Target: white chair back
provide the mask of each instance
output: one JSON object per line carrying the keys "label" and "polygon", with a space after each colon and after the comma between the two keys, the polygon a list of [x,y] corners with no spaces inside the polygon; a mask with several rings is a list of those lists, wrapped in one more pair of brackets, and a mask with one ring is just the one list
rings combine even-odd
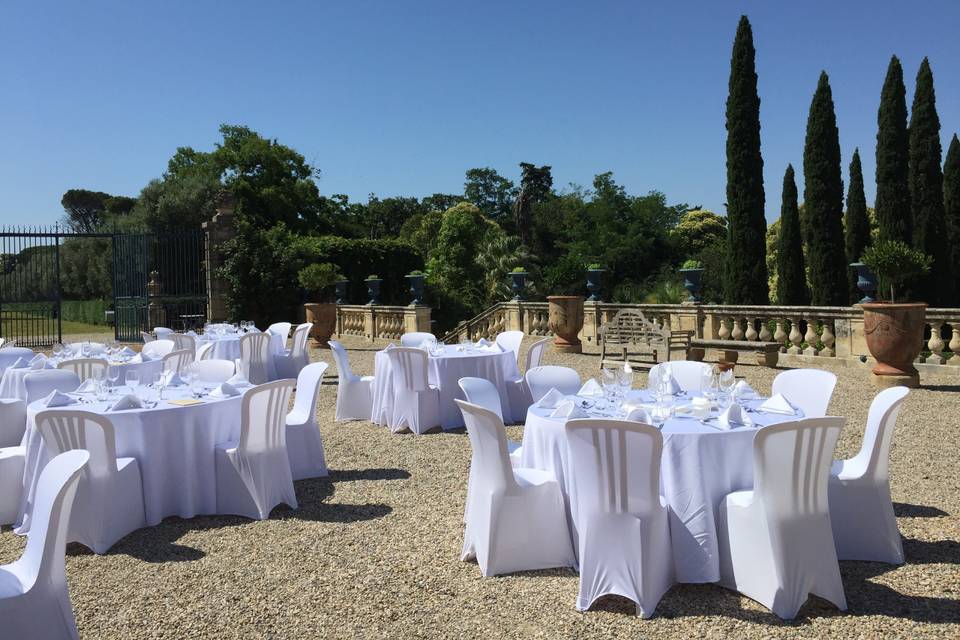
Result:
{"label": "white chair back", "polygon": [[544,338],[534,343],[528,350],[526,356],[526,364],[525,371],[541,366],[543,355],[548,345],[552,340],[552,338]]}
{"label": "white chair back", "polygon": [[81,382],[76,372],[57,369],[55,370],[40,370],[24,375],[24,382],[27,404],[46,397],[53,391],[57,390],[64,393],[74,391],[80,386]]}
{"label": "white chair back", "polygon": [[117,472],[115,431],[110,419],[103,415],[91,412],[71,409],[69,410],[46,410],[38,412],[36,419],[37,428],[51,457],[73,450],[86,450],[91,455],[86,473],[91,477],[99,479],[109,477]]}
{"label": "white chair back", "polygon": [[174,350],[175,344],[171,339],[157,339],[144,345],[141,350],[141,353],[145,353],[153,359],[161,358]]}
{"label": "white chair back", "polygon": [[196,359],[201,360],[207,359],[211,359],[213,355],[214,348],[214,342],[206,342],[198,346],[196,352]]}
{"label": "white chair back", "polygon": [[268,333],[281,336],[282,340],[285,345],[292,327],[292,323],[288,322],[278,322],[270,325],[267,330]]}
{"label": "white chair back", "polygon": [[431,333],[425,332],[408,332],[401,335],[400,340],[401,347],[418,347],[426,340],[436,340],[435,336]]}
{"label": "white chair back", "polygon": [[463,415],[472,450],[470,492],[479,492],[486,494],[501,491],[511,492],[517,490],[518,486],[512,468],[508,452],[506,432],[503,423],[495,413],[478,405],[455,399]]}
{"label": "white chair back", "polygon": [[270,346],[270,335],[266,333],[255,333],[241,336],[239,340],[240,344],[240,359],[244,374],[249,382],[255,385],[266,383],[268,379],[268,370],[267,366]]}
{"label": "white chair back", "polygon": [[308,352],[308,342],[313,325],[313,323],[302,323],[295,329],[292,342],[290,355],[294,358],[303,358]]}
{"label": "white chair back", "polygon": [[391,363],[392,377],[395,393],[423,391],[429,389],[428,374],[428,356],[426,352],[417,348],[403,347],[395,347],[385,351]]}
{"label": "white chair back", "polygon": [[105,360],[94,358],[80,358],[63,361],[59,363],[58,369],[75,372],[82,383],[91,378],[105,378],[108,365]]}
{"label": "white chair back", "polygon": [[226,381],[236,373],[234,361],[221,359],[207,359],[197,361],[197,372],[200,382],[210,384],[218,384]]}
{"label": "white chair back", "polygon": [[346,349],[337,341],[331,339],[328,343],[330,347],[338,372],[338,379],[342,382],[347,382],[351,380],[355,377],[350,366]]}
{"label": "white chair back", "polygon": [[520,348],[524,335],[523,331],[507,331],[497,334],[495,341],[503,351],[513,351],[516,360],[519,364],[519,354]]}
{"label": "white chair back", "polygon": [[196,350],[196,340],[191,336],[186,335],[184,334],[174,333],[169,336],[174,344],[174,350],[180,351],[183,350],[188,350],[195,354]]}
{"label": "white chair back", "polygon": [[315,415],[317,402],[324,374],[328,366],[326,362],[315,362],[304,367],[298,374],[293,408],[287,418],[287,422],[293,421],[298,423],[315,422]]}
{"label": "white chair back", "polygon": [[163,357],[163,367],[164,371],[170,371],[179,373],[190,364],[194,362],[194,351],[185,349],[172,351]]}
{"label": "white chair back", "polygon": [[658,380],[664,369],[668,369],[682,390],[689,393],[701,392],[704,376],[712,372],[712,365],[703,362],[678,360],[657,364],[651,368],[648,379],[649,383]]}
{"label": "white chair back", "polygon": [[295,384],[294,380],[280,380],[259,385],[248,390],[242,398],[241,433],[238,448],[242,456],[277,449],[285,449],[286,445],[285,433],[286,429],[285,419],[290,397]]}
{"label": "white chair back", "polygon": [[153,331],[154,334],[158,340],[170,339],[169,336],[174,333],[173,329],[164,327],[155,327]]}
{"label": "white chair back", "polygon": [[11,366],[19,359],[23,359],[27,362],[36,355],[31,349],[24,347],[7,347],[0,350],[0,371]]}
{"label": "white chair back", "polygon": [[906,398],[910,391],[905,387],[891,387],[878,393],[872,402],[869,410],[862,447],[852,459],[846,461],[844,468],[845,472],[860,476],[867,476],[879,482],[889,480],[889,454],[899,413]]}
{"label": "white chair back", "polygon": [[83,341],[79,342],[67,343],[74,354],[78,355],[82,355],[84,346],[87,347],[88,352],[91,356],[105,353],[106,349],[106,344],[98,342]]}
{"label": "white chair back", "polygon": [[155,341],[155,337],[151,334],[147,332],[141,331],[141,338],[143,343],[146,344]]}
{"label": "white chair back", "polygon": [[781,373],[776,376],[772,384],[772,394],[780,393],[795,407],[800,408],[804,413],[804,417],[811,418],[825,416],[837,381],[836,375],[828,371],[816,369],[793,369]]}
{"label": "white chair back", "polygon": [[534,403],[544,396],[552,388],[556,388],[561,394],[568,395],[576,394],[581,385],[579,374],[571,368],[551,365],[532,368],[525,373],[525,379],[530,390],[532,399]]}
{"label": "white chair back", "polygon": [[488,380],[474,377],[465,377],[459,379],[458,383],[465,396],[467,402],[480,406],[496,414],[503,423],[501,403],[499,393],[495,385]]}

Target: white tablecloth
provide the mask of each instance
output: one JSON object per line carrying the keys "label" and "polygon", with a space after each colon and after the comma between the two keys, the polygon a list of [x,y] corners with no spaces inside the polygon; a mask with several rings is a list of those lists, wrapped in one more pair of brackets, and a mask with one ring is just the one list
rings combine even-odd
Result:
{"label": "white tablecloth", "polygon": [[[183,406],[160,403],[156,408],[106,412],[107,402],[69,405],[76,408],[101,413],[110,417],[115,430],[117,457],[135,457],[138,461],[142,478],[147,525],[157,525],[164,517],[177,516],[188,518],[202,514],[215,514],[217,509],[214,449],[217,444],[240,438],[241,396],[218,400],[206,398],[202,404]],[[29,531],[29,514],[38,478],[49,457],[35,425],[35,415],[43,408],[39,401],[28,406],[27,427],[23,440],[26,450],[23,492],[16,531],[22,534]],[[181,389],[166,389],[164,396],[167,400],[187,396],[187,390]]]}
{"label": "white tablecloth", "polygon": [[[513,351],[502,351],[494,346],[488,350],[460,351],[458,346],[446,345],[442,356],[429,355],[428,383],[439,388],[440,424],[445,430],[464,426],[464,421],[454,399],[465,399],[458,385],[459,379],[463,377],[476,377],[488,380],[496,386],[500,396],[503,415],[512,416],[506,387],[507,381],[520,376]],[[387,417],[392,410],[394,391],[391,365],[385,350],[375,354],[375,377],[373,387],[373,400],[372,421],[385,426]]]}
{"label": "white tablecloth", "polygon": [[[25,401],[27,397],[24,382],[24,378],[27,374],[36,372],[37,370],[28,367],[24,368],[7,368],[0,379],[0,398],[16,398]],[[44,368],[51,369],[55,368],[52,364],[47,363]]]}
{"label": "white tablecloth", "polygon": [[[742,427],[729,431],[722,431],[689,418],[673,418],[662,429],[664,444],[661,465],[661,492],[669,506],[671,536],[677,581],[684,583],[703,583],[719,581],[719,553],[717,543],[716,510],[724,496],[733,491],[752,489],[753,483],[753,438],[757,428]],[[549,417],[551,409],[542,409],[533,405],[528,411],[522,444],[521,467],[550,471],[558,478],[568,509],[568,519],[576,541],[575,517],[576,495],[570,472],[569,457],[564,432],[566,419]],[[794,419],[788,415],[749,413],[755,424],[763,426]],[[633,391],[630,398],[653,402],[647,392]],[[761,401],[752,401],[749,405],[757,406]]]}
{"label": "white tablecloth", "polygon": [[[213,345],[207,359],[221,359],[234,361],[240,358],[240,334],[229,334],[212,340]],[[278,380],[276,367],[273,358],[278,355],[284,355],[286,341],[283,336],[270,334],[270,357],[267,364],[269,380]],[[201,336],[197,343],[198,350],[202,345],[208,344],[211,340]]]}

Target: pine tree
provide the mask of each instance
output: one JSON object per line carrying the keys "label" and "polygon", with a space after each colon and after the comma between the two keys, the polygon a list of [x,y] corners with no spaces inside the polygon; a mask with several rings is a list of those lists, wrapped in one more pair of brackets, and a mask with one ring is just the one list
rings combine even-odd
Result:
{"label": "pine tree", "polygon": [[880,239],[900,240],[908,244],[912,243],[912,232],[908,175],[909,152],[908,147],[907,116],[902,68],[897,56],[892,56],[882,90],[880,106],[878,112],[878,129],[876,149],[876,181],[877,187],[875,205]]}
{"label": "pine tree", "polygon": [[777,294],[779,305],[806,305],[810,302],[806,279],[798,204],[798,195],[793,166],[788,164],[783,180],[782,201],[780,224],[780,231],[777,243]]}
{"label": "pine tree", "polygon": [[[859,261],[863,251],[870,244],[870,225],[867,210],[859,149],[855,149],[849,168],[850,179],[847,196],[847,208],[844,225],[846,258],[848,264]],[[856,285],[857,279],[856,273],[848,267],[849,297],[851,305],[863,297]]]}
{"label": "pine tree", "polygon": [[947,306],[955,307],[958,302],[957,297],[960,297],[960,142],[954,133],[947,152],[943,170],[944,178],[944,204],[948,243],[951,249],[951,273],[953,277],[955,299]]}
{"label": "pine tree", "polygon": [[822,71],[809,111],[803,160],[805,188],[804,195],[807,227],[809,271],[812,292],[811,303],[818,306],[844,306],[848,304],[848,293],[842,222],[843,208],[843,191],[839,137],[828,75]]}
{"label": "pine tree", "polygon": [[940,124],[936,108],[932,73],[928,61],[925,57],[918,72],[909,128],[909,182],[913,223],[913,247],[934,258],[931,269],[914,288],[914,296],[933,305],[942,306],[953,300],[953,279],[950,270],[950,251],[947,244],[943,189],[942,154],[940,139]]}
{"label": "pine tree", "polygon": [[726,122],[728,251],[724,280],[724,297],[728,304],[768,304],[769,298],[765,256],[766,221],[764,212],[763,163],[760,146],[759,96],[757,90],[757,75],[755,71],[755,52],[750,23],[746,16],[741,16],[733,46],[726,113]]}

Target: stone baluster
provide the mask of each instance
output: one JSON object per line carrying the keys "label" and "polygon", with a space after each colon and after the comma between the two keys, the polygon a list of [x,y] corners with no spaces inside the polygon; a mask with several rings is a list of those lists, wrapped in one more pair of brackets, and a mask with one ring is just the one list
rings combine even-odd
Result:
{"label": "stone baluster", "polygon": [[941,330],[944,323],[939,321],[931,321],[930,325],[931,331],[930,338],[927,343],[927,347],[931,353],[924,361],[928,364],[944,364],[946,360],[943,355],[945,345],[941,335]]}
{"label": "stone baluster", "polygon": [[960,365],[960,321],[955,321],[951,323],[951,328],[952,332],[951,339],[948,345],[953,355],[947,362],[947,364],[956,366]]}
{"label": "stone baluster", "polygon": [[807,318],[807,329],[804,338],[808,346],[803,352],[804,355],[813,356],[817,355],[816,343],[818,342],[818,336],[815,330],[815,319],[811,317],[812,318]]}
{"label": "stone baluster", "polygon": [[758,335],[758,339],[763,342],[767,342],[771,341],[772,337],[769,327],[769,318],[760,318],[760,331]]}
{"label": "stone baluster", "polygon": [[731,334],[730,330],[724,320],[720,317],[719,321],[718,338],[722,340],[728,340]]}
{"label": "stone baluster", "polygon": [[803,335],[801,334],[799,329],[800,325],[800,317],[795,317],[791,319],[791,329],[788,338],[793,345],[786,352],[790,354],[802,354],[802,349]]}
{"label": "stone baluster", "polygon": [[835,351],[833,347],[836,339],[833,330],[831,320],[825,319],[823,322],[823,327],[820,340],[823,344],[823,349],[821,349],[818,355],[826,357],[835,357]]}
{"label": "stone baluster", "polygon": [[745,339],[748,341],[757,341],[759,335],[755,328],[755,320],[749,317],[745,319],[746,325]]}
{"label": "stone baluster", "polygon": [[732,340],[740,341],[743,340],[744,332],[741,324],[739,320],[735,317],[731,317],[730,320],[732,328],[731,336],[730,336]]}
{"label": "stone baluster", "polygon": [[780,349],[781,353],[786,351],[785,345],[788,335],[784,328],[786,321],[784,318],[776,318],[776,328],[773,336],[773,340],[781,345]]}

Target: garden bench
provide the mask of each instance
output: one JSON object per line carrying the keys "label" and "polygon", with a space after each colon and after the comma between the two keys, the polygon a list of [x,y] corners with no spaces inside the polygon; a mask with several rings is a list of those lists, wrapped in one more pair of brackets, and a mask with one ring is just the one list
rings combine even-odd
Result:
{"label": "garden bench", "polygon": [[[612,319],[602,324],[598,331],[601,348],[601,367],[607,364],[621,364],[628,361],[631,354],[649,353],[654,362],[669,361],[673,352],[680,352],[681,358],[685,358],[693,335],[693,331],[680,331],[658,326],[646,319],[642,312],[630,309],[619,310]],[[618,350],[621,356],[619,360],[609,357]]]}
{"label": "garden bench", "polygon": [[751,352],[756,354],[758,364],[762,366],[775,367],[778,361],[781,344],[777,342],[764,342],[740,340],[706,339],[693,339],[690,344],[689,359],[703,361],[705,354],[705,349],[710,348],[719,350],[721,354],[718,361],[726,363],[736,363],[740,352]]}

